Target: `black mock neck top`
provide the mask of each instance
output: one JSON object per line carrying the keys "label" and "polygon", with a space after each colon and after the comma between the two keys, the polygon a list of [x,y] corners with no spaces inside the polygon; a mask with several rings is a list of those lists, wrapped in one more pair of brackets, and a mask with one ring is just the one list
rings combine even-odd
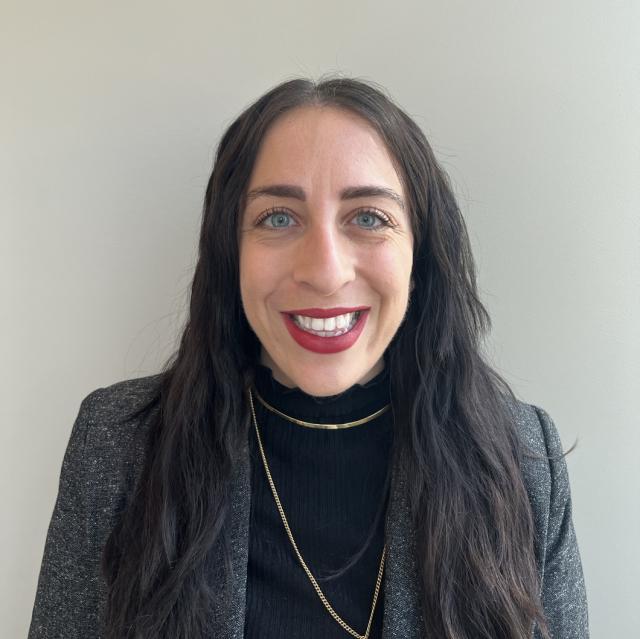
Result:
{"label": "black mock neck top", "polygon": [[[332,607],[357,633],[364,634],[369,619],[384,541],[384,526],[390,479],[391,446],[393,439],[391,410],[365,424],[337,430],[315,429],[295,424],[268,410],[254,397],[257,421],[271,475],[299,551]],[[253,423],[249,437],[251,464],[251,502],[245,626],[245,639],[343,639],[352,636],[331,617],[300,564],[286,532],[267,479]],[[366,417],[390,402],[388,368],[364,385],[357,384],[339,395],[316,398],[298,389],[289,389],[275,380],[269,368],[257,366],[255,386],[258,392],[270,405],[287,415],[306,421],[322,423],[342,423]],[[372,639],[381,638],[384,601],[384,574],[370,635]],[[354,558],[356,562],[341,575],[328,579]]]}

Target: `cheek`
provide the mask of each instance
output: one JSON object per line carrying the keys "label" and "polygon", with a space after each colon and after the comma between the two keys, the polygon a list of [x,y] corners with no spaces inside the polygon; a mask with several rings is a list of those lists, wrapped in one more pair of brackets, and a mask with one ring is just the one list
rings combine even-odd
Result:
{"label": "cheek", "polygon": [[250,322],[254,314],[254,309],[259,298],[259,293],[263,285],[260,283],[260,269],[257,268],[257,262],[254,252],[249,248],[243,247],[240,254],[240,285],[242,302],[247,316]]}
{"label": "cheek", "polygon": [[256,246],[248,245],[241,250],[240,257],[240,282],[242,302],[249,317],[255,315],[263,305],[266,299],[270,297],[277,289],[280,275],[278,271],[278,263],[272,260],[268,251],[262,251]]}
{"label": "cheek", "polygon": [[370,261],[368,266],[369,280],[371,284],[378,292],[384,304],[393,306],[394,313],[403,315],[408,299],[412,267],[412,250],[396,250],[380,251]]}

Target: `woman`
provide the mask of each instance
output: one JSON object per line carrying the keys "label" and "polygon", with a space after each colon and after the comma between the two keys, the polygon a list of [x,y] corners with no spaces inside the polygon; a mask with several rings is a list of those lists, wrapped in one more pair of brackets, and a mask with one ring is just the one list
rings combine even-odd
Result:
{"label": "woman", "polygon": [[275,87],[244,111],[222,137],[207,191],[189,317],[178,352],[160,375],[125,381],[91,393],[82,403],[63,462],[58,498],[49,530],[29,637],[185,638],[300,637],[587,638],[586,600],[581,565],[572,522],[569,482],[557,431],[545,411],[519,401],[480,355],[480,341],[490,322],[477,294],[473,262],[464,223],[446,178],[418,126],[376,87],[356,80],[334,79],[318,83],[295,79]]}

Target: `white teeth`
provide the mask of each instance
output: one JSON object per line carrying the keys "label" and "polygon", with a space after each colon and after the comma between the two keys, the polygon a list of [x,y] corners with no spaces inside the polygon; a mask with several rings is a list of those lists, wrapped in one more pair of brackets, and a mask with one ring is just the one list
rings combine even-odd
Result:
{"label": "white teeth", "polygon": [[312,318],[307,316],[297,315],[292,316],[296,324],[305,330],[324,337],[331,337],[343,334],[352,329],[358,318],[361,312],[353,312],[327,318]]}

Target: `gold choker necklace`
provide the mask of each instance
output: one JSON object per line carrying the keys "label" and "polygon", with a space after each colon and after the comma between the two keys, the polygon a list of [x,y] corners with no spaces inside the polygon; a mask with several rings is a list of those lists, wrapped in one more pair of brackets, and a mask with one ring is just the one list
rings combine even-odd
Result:
{"label": "gold choker necklace", "polygon": [[309,428],[331,430],[348,428],[361,425],[373,420],[385,413],[390,408],[390,404],[387,405],[370,415],[355,421],[329,424],[308,422],[288,416],[269,404],[263,399],[254,387],[255,395],[262,405],[270,411],[287,420],[295,424]]}
{"label": "gold choker necklace", "polygon": [[[372,605],[365,633],[361,634],[356,631],[339,616],[327,599],[303,558],[295,541],[272,478],[264,450],[258,426],[251,390],[249,390],[249,398],[252,417],[260,452],[268,481],[285,529],[295,553],[308,578],[327,611],[336,622],[348,633],[357,639],[369,639],[370,633],[383,576],[386,552],[386,543],[383,547],[373,597]],[[326,425],[317,425],[321,427],[326,427]]]}

